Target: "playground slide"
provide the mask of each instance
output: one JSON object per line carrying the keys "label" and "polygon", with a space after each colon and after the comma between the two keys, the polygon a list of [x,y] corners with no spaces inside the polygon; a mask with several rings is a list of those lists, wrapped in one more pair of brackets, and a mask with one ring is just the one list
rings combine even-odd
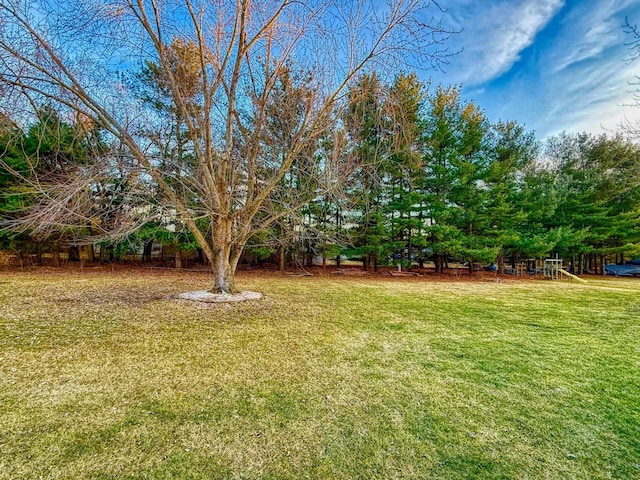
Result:
{"label": "playground slide", "polygon": [[588,283],[588,281],[570,273],[563,269],[559,269],[559,272],[564,275],[568,276],[568,277],[581,283]]}

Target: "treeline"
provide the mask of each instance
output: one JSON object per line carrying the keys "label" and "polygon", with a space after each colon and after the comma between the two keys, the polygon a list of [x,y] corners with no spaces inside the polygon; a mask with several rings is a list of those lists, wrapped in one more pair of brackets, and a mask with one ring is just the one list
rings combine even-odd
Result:
{"label": "treeline", "polygon": [[[388,85],[372,73],[361,77],[351,88],[340,113],[336,116],[333,134],[317,143],[323,155],[309,150],[282,180],[284,193],[268,204],[269,214],[280,211],[279,220],[254,235],[245,249],[246,262],[274,261],[283,266],[293,261],[309,265],[316,259],[361,259],[366,268],[398,263],[407,268],[432,261],[439,272],[450,261],[497,265],[500,271],[506,262],[555,255],[571,260],[576,273],[609,262],[621,263],[640,254],[640,147],[619,135],[566,134],[539,143],[524,127],[513,122],[491,123],[476,104],[462,100],[460,87],[426,87],[413,75],[401,75]],[[31,188],[30,180],[73,189],[62,180],[81,173],[87,158],[101,156],[110,162],[116,149],[95,124],[83,119],[64,120],[54,108],[42,107],[35,122],[24,130],[8,117],[0,117],[0,190],[0,208],[5,223],[0,235],[0,248],[17,253],[51,251],[56,256],[59,249],[76,246],[102,235],[102,252],[109,251],[108,259],[145,246],[147,255],[152,241],[171,247],[177,256],[197,249],[191,235],[165,211],[117,241],[103,235],[118,224],[118,211],[127,207],[124,193],[131,184],[130,171],[119,176],[115,160],[111,179],[83,183],[90,192],[85,225],[80,229],[75,218],[66,224],[60,212],[37,211],[44,190]],[[341,156],[333,188],[322,192],[302,209],[295,207],[295,190],[315,188],[309,176],[309,157],[318,165],[327,154]],[[272,155],[287,147],[287,121],[295,121],[301,90],[283,84],[281,108],[270,116],[269,130]],[[150,207],[154,204],[152,189],[145,193]],[[57,218],[55,227],[43,220],[47,215]]]}

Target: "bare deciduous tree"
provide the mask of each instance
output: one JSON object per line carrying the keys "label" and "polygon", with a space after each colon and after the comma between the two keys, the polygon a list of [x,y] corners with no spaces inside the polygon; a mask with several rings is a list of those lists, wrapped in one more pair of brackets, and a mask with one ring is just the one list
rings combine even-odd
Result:
{"label": "bare deciduous tree", "polygon": [[[3,92],[2,108],[11,112],[14,118],[29,118],[28,110],[46,103],[94,124],[107,134],[112,150],[77,170],[67,187],[42,193],[38,211],[23,220],[39,226],[86,222],[89,208],[99,213],[94,186],[119,171],[127,194],[122,193],[117,220],[90,219],[107,233],[115,228],[122,235],[155,215],[168,215],[191,232],[212,266],[215,292],[235,292],[234,275],[244,245],[255,232],[267,228],[336,182],[344,156],[318,148],[331,134],[342,98],[354,77],[372,66],[393,70],[412,62],[435,67],[448,56],[444,43],[450,34],[435,16],[442,14],[436,2],[420,0],[355,1],[239,0],[156,0],[74,1],[0,0],[0,86]],[[283,193],[290,175],[305,179],[306,187]],[[274,124],[274,108],[283,108],[282,122]],[[132,72],[146,72],[146,83]],[[298,72],[297,81],[291,82],[291,72]]]}
{"label": "bare deciduous tree", "polygon": [[[629,63],[635,62],[640,56],[640,32],[636,24],[631,24],[627,18],[623,27],[624,32],[627,36],[628,40],[625,44],[629,52],[626,62]],[[623,134],[635,139],[640,138],[640,123],[625,117],[617,129]],[[635,80],[628,82],[632,88],[629,92],[632,97],[632,101],[625,106],[640,107],[640,77],[637,75]]]}

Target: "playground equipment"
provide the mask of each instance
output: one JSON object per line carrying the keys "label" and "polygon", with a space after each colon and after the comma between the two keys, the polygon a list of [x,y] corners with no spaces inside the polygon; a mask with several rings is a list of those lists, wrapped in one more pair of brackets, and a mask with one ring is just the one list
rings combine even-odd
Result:
{"label": "playground equipment", "polygon": [[581,278],[577,276],[570,273],[563,269],[560,269],[559,272],[564,275],[565,275],[570,278],[584,284],[588,283],[587,280]]}
{"label": "playground equipment", "polygon": [[562,259],[545,259],[543,269],[543,278],[549,278],[556,281],[559,277],[560,270],[562,270]]}
{"label": "playground equipment", "polygon": [[516,276],[519,276],[528,275],[529,273],[527,262],[519,262],[514,265],[514,272]]}
{"label": "playground equipment", "polygon": [[553,280],[557,280],[559,277],[559,275],[564,275],[568,277],[581,283],[588,283],[587,281],[575,275],[570,273],[562,268],[563,263],[562,259],[545,259],[543,269],[543,274],[544,278],[550,278]]}

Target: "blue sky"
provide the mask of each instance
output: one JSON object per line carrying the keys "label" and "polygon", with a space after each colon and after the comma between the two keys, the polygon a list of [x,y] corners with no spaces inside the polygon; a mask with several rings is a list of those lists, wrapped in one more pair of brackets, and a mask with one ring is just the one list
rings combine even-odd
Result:
{"label": "blue sky", "polygon": [[539,139],[565,131],[601,133],[614,129],[625,118],[640,119],[640,109],[622,106],[631,101],[630,83],[640,71],[640,59],[634,63],[624,62],[629,53],[624,43],[629,41],[622,28],[627,16],[631,24],[640,23],[640,0],[452,0],[439,2],[447,10],[445,16],[447,23],[454,28],[463,29],[451,42],[452,49],[462,48],[463,52],[451,59],[444,72],[428,72],[435,84],[462,84],[464,98],[473,101],[483,108],[490,120],[515,120],[536,132]]}

